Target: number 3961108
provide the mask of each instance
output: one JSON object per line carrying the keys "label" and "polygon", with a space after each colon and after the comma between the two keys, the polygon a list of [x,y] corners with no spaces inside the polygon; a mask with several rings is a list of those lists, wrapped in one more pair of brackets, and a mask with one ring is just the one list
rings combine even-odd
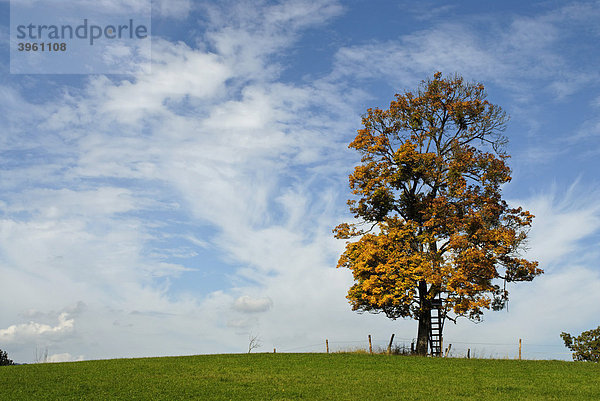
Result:
{"label": "number 3961108", "polygon": [[67,50],[67,46],[66,43],[59,43],[49,42],[47,43],[43,42],[39,43],[20,42],[18,45],[18,51],[28,51],[26,52],[33,51],[35,52],[40,51],[45,51],[52,52],[50,51],[59,52],[63,52]]}

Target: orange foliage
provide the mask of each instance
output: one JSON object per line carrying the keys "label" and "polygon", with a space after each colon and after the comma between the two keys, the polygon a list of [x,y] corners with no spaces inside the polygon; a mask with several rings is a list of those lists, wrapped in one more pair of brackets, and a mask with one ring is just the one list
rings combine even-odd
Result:
{"label": "orange foliage", "polygon": [[518,251],[522,246],[534,216],[520,208],[512,208],[501,198],[501,186],[511,180],[510,170],[506,163],[508,156],[502,151],[506,140],[502,135],[507,119],[501,108],[488,102],[482,85],[466,83],[461,77],[445,78],[438,72],[432,80],[424,81],[416,94],[410,93],[398,94],[387,110],[369,109],[363,119],[363,127],[349,146],[362,153],[362,160],[349,177],[350,188],[356,197],[347,203],[360,224],[343,223],[334,230],[336,237],[350,240],[337,265],[352,270],[355,282],[347,294],[353,309],[386,313],[390,318],[423,316],[422,309],[428,307],[427,301],[441,293],[446,310],[477,320],[486,308],[502,309],[509,295],[501,281],[529,281],[542,272],[537,263],[519,257]]}

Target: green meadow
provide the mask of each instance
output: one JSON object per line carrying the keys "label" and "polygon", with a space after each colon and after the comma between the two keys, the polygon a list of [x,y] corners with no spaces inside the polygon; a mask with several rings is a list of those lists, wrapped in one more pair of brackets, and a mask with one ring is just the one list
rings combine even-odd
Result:
{"label": "green meadow", "polygon": [[600,399],[600,364],[557,361],[533,361],[433,358],[342,353],[330,354],[240,354],[106,360],[50,364],[38,364],[0,367],[0,399],[5,400],[292,400],[563,400],[589,400]]}

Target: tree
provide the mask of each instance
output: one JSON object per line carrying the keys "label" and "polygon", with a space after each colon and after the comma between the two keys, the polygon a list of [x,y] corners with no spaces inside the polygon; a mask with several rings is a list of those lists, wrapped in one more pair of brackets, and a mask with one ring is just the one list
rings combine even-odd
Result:
{"label": "tree", "polygon": [[507,142],[503,134],[507,118],[501,108],[488,102],[483,85],[465,82],[460,76],[445,78],[437,72],[433,78],[422,82],[416,93],[397,94],[387,110],[368,109],[362,120],[363,126],[349,146],[360,152],[363,158],[349,177],[350,188],[357,199],[348,200],[349,208],[359,223],[342,223],[333,230],[337,238],[356,240],[348,241],[337,266],[351,269],[355,282],[347,296],[354,310],[386,314],[389,318],[408,317],[418,319],[417,354],[427,354],[432,304],[433,298],[441,298],[443,316],[455,321],[460,315],[478,321],[484,309],[502,310],[509,298],[505,282],[529,281],[543,272],[536,263],[520,257],[519,250],[523,245],[534,216],[520,208],[512,208],[501,198],[501,186],[511,179],[504,146]]}
{"label": "tree", "polygon": [[10,358],[9,360],[7,352],[0,349],[0,366],[5,366],[14,365],[14,363]]}
{"label": "tree", "polygon": [[574,338],[568,333],[562,332],[560,335],[564,342],[566,347],[573,351],[572,358],[577,361],[587,361],[600,362],[600,325],[596,329],[585,331],[580,334],[580,336]]}
{"label": "tree", "polygon": [[259,336],[257,335],[253,335],[250,331],[249,336],[249,340],[248,353],[250,353],[254,349],[260,348],[262,345],[262,343]]}

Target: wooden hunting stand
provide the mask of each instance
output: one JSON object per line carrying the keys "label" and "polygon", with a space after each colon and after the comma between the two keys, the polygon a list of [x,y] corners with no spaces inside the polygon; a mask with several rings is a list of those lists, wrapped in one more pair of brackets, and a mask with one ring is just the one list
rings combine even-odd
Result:
{"label": "wooden hunting stand", "polygon": [[445,317],[445,312],[443,306],[443,302],[439,294],[437,297],[431,300],[431,316],[429,332],[430,348],[430,352],[432,356],[442,356],[442,334]]}

